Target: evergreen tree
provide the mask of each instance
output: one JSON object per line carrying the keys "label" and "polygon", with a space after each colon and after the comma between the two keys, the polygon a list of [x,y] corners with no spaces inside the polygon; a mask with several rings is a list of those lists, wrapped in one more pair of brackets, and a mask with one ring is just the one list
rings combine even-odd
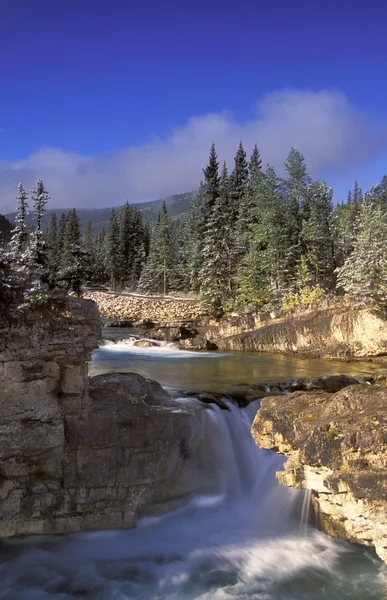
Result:
{"label": "evergreen tree", "polygon": [[262,161],[259,150],[258,149],[257,144],[255,144],[250,158],[249,167],[249,171],[250,181],[251,181],[256,177],[260,175],[262,170]]}
{"label": "evergreen tree", "polygon": [[70,290],[78,296],[76,297],[80,297],[82,284],[86,278],[88,273],[88,264],[89,254],[78,245],[74,244],[70,244],[66,250],[67,258],[65,265],[60,272],[57,278],[64,283],[67,290]]}
{"label": "evergreen tree", "polygon": [[115,290],[119,279],[119,255],[117,251],[119,247],[119,225],[117,216],[114,208],[113,208],[110,216],[106,242],[106,251],[107,269],[110,280],[110,286],[112,290]]}
{"label": "evergreen tree", "polygon": [[199,274],[203,304],[216,316],[223,315],[225,305],[231,294],[231,284],[233,271],[232,258],[232,222],[229,217],[230,201],[230,193],[229,180],[226,165],[224,165],[221,177],[218,196],[211,210],[206,224],[205,235],[201,254],[202,264]]}
{"label": "evergreen tree", "polygon": [[0,247],[5,247],[9,242],[11,238],[12,234],[13,227],[11,223],[7,218],[2,215],[0,215]]}
{"label": "evergreen tree", "polygon": [[273,168],[268,167],[264,177],[256,178],[254,188],[254,205],[252,214],[253,218],[249,231],[249,248],[238,269],[237,278],[238,288],[237,305],[242,308],[259,309],[266,306],[275,307],[279,304],[285,288],[285,281],[284,269],[286,262],[286,246],[287,226],[284,215],[283,204],[279,181]]}
{"label": "evergreen tree", "polygon": [[374,198],[375,189],[371,189],[360,202],[359,214],[357,219],[353,253],[346,260],[343,266],[337,269],[337,285],[347,292],[369,297],[379,300],[385,300],[387,296],[387,225],[386,212]]}
{"label": "evergreen tree", "polygon": [[26,250],[28,239],[28,233],[26,221],[28,213],[28,205],[27,200],[28,196],[21,183],[18,185],[17,207],[16,209],[15,226],[12,232],[10,250],[13,256],[14,260],[19,260],[22,254]]}
{"label": "evergreen tree", "polygon": [[143,291],[149,293],[161,293],[165,295],[172,289],[177,276],[176,271],[179,265],[173,264],[173,251],[171,227],[170,221],[166,207],[165,202],[163,202],[162,208],[158,216],[157,222],[152,237],[150,251],[147,262],[142,273],[139,284],[139,288]]}
{"label": "evergreen tree", "polygon": [[79,221],[77,213],[75,208],[70,210],[66,218],[66,222],[65,245],[68,247],[75,245],[80,247],[81,241],[81,237]]}
{"label": "evergreen tree", "polygon": [[59,235],[57,222],[57,218],[55,213],[51,213],[50,218],[48,230],[46,235],[47,247],[47,263],[50,274],[50,282],[54,284],[61,262],[61,256],[59,246]]}
{"label": "evergreen tree", "polygon": [[245,214],[247,212],[246,207],[242,205],[246,199],[248,186],[249,174],[249,169],[246,156],[246,153],[241,142],[240,141],[234,160],[234,168],[230,176],[231,213],[230,214],[230,218],[234,221],[236,221],[241,213]]}
{"label": "evergreen tree", "polygon": [[285,162],[285,168],[287,176],[283,181],[283,208],[285,220],[287,224],[285,240],[285,245],[286,257],[284,267],[284,273],[287,286],[290,289],[296,285],[297,277],[301,261],[302,252],[306,250],[302,246],[301,232],[302,228],[302,221],[309,219],[308,189],[311,182],[307,170],[305,160],[302,154],[292,147]]}
{"label": "evergreen tree", "polygon": [[66,246],[66,228],[67,222],[65,213],[62,213],[59,220],[58,227],[57,241],[58,243],[58,252],[60,256],[65,252]]}
{"label": "evergreen tree", "polygon": [[302,266],[303,273],[308,268],[310,275],[310,283],[314,285],[320,285],[326,289],[332,290],[335,284],[334,273],[336,266],[332,225],[333,204],[332,199],[333,194],[332,189],[327,186],[326,182],[315,182],[310,186],[308,196],[309,212],[308,219],[302,221],[302,226],[301,235],[304,251],[303,256],[305,261]]}
{"label": "evergreen tree", "polygon": [[45,189],[42,180],[38,179],[36,184],[31,193],[31,197],[33,204],[34,211],[33,215],[36,226],[30,237],[30,243],[25,255],[25,261],[31,280],[30,292],[33,294],[40,291],[49,281],[49,272],[47,268],[47,246],[43,236],[42,226],[45,207],[49,198],[49,194]]}
{"label": "evergreen tree", "polygon": [[87,220],[85,224],[82,237],[82,243],[83,249],[87,252],[91,254],[93,253],[93,245],[94,233],[91,220]]}

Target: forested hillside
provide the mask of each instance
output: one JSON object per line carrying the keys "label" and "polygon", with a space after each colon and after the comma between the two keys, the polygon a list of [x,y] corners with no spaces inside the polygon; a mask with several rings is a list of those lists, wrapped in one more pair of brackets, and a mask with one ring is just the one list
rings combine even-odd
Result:
{"label": "forested hillside", "polygon": [[251,311],[285,308],[317,302],[325,295],[352,292],[384,301],[387,296],[387,177],[363,194],[356,182],[345,202],[334,207],[332,190],[325,181],[314,181],[309,174],[304,156],[292,147],[285,162],[285,177],[279,177],[270,165],[264,169],[257,144],[248,158],[241,142],[229,171],[226,164],[219,168],[215,145],[211,146],[208,164],[203,170],[203,180],[186,213],[176,219],[176,215],[190,195],[177,196],[170,211],[166,201],[162,202],[154,223],[144,218],[154,210],[154,202],[148,210],[126,204],[118,210],[111,209],[107,226],[100,229],[88,221],[81,230],[79,215],[75,209],[59,217],[52,212],[48,226],[44,226],[48,196],[40,179],[32,192],[34,227],[29,227],[27,217],[27,193],[19,186],[18,206],[12,240],[2,251],[3,283],[27,282],[30,290],[72,289],[77,292],[84,281],[108,286],[115,290],[137,290],[151,294],[192,293],[199,296],[206,308],[216,316],[232,310]]}
{"label": "forested hillside", "polygon": [[[141,212],[143,222],[151,222],[156,221],[158,214],[161,209],[163,202],[165,202],[170,216],[174,218],[186,218],[191,202],[196,192],[189,192],[170,196],[164,199],[157,200],[141,203],[129,204]],[[87,209],[81,208],[76,210],[80,226],[82,230],[86,223],[90,221],[94,230],[98,231],[108,227],[111,210],[111,208],[93,209]],[[50,214],[54,213],[58,220],[63,212],[67,213],[69,209],[51,209],[43,215],[43,227],[47,226],[49,222]],[[16,216],[16,212],[6,214],[7,219],[13,222]],[[33,214],[27,215],[27,224],[33,226]],[[114,210],[119,211],[121,207],[117,206]]]}

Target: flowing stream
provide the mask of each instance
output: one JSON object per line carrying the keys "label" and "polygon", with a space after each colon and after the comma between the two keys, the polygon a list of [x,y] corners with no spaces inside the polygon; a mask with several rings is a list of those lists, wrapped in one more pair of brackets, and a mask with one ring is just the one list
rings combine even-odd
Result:
{"label": "flowing stream", "polygon": [[[257,449],[249,430],[259,403],[258,399],[243,410],[229,402],[230,411],[222,411],[216,406],[205,408],[203,422],[205,441],[212,458],[211,488],[207,495],[191,498],[187,505],[161,517],[142,518],[134,530],[101,532],[56,538],[52,537],[3,542],[0,547],[0,600],[205,600],[337,600],[345,598],[356,600],[381,600],[387,596],[387,570],[372,551],[332,539],[317,531],[311,523],[310,499],[305,493],[278,486],[274,475],[284,461],[273,452]],[[107,343],[94,353],[92,367],[94,373],[106,370],[135,370],[178,390],[185,383],[190,389],[203,383],[202,390],[218,380],[218,386],[232,385],[232,373],[239,369],[239,379],[248,382],[269,372],[275,374],[277,358],[256,356],[178,353],[173,346],[164,344],[156,348],[136,348],[132,342]],[[277,364],[278,379],[289,373],[293,377],[324,373],[324,361],[315,361],[312,374],[310,364],[294,359]],[[204,370],[203,381],[198,381],[201,366]],[[254,360],[262,366],[251,367]],[[198,402],[181,398],[181,402]]]}

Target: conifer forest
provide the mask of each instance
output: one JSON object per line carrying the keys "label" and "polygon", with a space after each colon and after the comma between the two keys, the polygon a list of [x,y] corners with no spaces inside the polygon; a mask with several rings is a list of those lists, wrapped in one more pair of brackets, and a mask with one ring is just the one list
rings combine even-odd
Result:
{"label": "conifer forest", "polygon": [[[232,165],[219,165],[215,145],[211,148],[198,191],[184,219],[171,218],[164,203],[155,223],[144,223],[140,211],[127,202],[118,211],[112,209],[107,229],[94,230],[91,222],[86,223],[81,232],[76,208],[58,217],[51,213],[48,228],[41,224],[50,197],[40,179],[29,195],[20,183],[17,194],[17,214],[13,225],[0,215],[0,293],[3,304],[11,291],[18,290],[25,300],[44,298],[56,290],[71,291],[79,295],[82,285],[101,285],[116,291],[138,292],[151,295],[182,294],[196,295],[213,315],[218,316],[230,311],[247,312],[286,309],[319,301],[323,296],[348,292],[384,301],[387,294],[387,177],[364,193],[356,182],[345,201],[335,203],[332,190],[325,181],[315,181],[311,178],[303,155],[292,147],[285,161],[285,177],[279,177],[271,166],[264,167],[256,144],[249,157],[240,142]],[[27,226],[28,210],[33,211],[34,227]]]}

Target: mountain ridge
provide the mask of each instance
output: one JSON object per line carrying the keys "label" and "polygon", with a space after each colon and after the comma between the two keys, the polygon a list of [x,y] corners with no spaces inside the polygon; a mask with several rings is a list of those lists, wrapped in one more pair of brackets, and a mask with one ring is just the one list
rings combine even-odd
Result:
{"label": "mountain ridge", "polygon": [[[168,212],[171,217],[176,219],[184,217],[187,213],[191,202],[196,195],[196,191],[172,195],[168,197],[146,202],[129,204],[140,210],[144,222],[151,222],[155,221],[164,201],[165,201]],[[118,205],[113,207],[90,209],[91,208],[76,208],[81,229],[86,222],[90,220],[94,229],[99,230],[107,227],[112,208],[118,212],[122,205]],[[67,214],[70,209],[59,208],[46,211],[43,221],[43,228],[48,224],[51,213],[55,213],[59,219],[62,213]],[[5,215],[7,219],[13,222],[16,214],[16,211]],[[30,212],[27,218],[28,224],[33,224],[33,219],[32,212]]]}

